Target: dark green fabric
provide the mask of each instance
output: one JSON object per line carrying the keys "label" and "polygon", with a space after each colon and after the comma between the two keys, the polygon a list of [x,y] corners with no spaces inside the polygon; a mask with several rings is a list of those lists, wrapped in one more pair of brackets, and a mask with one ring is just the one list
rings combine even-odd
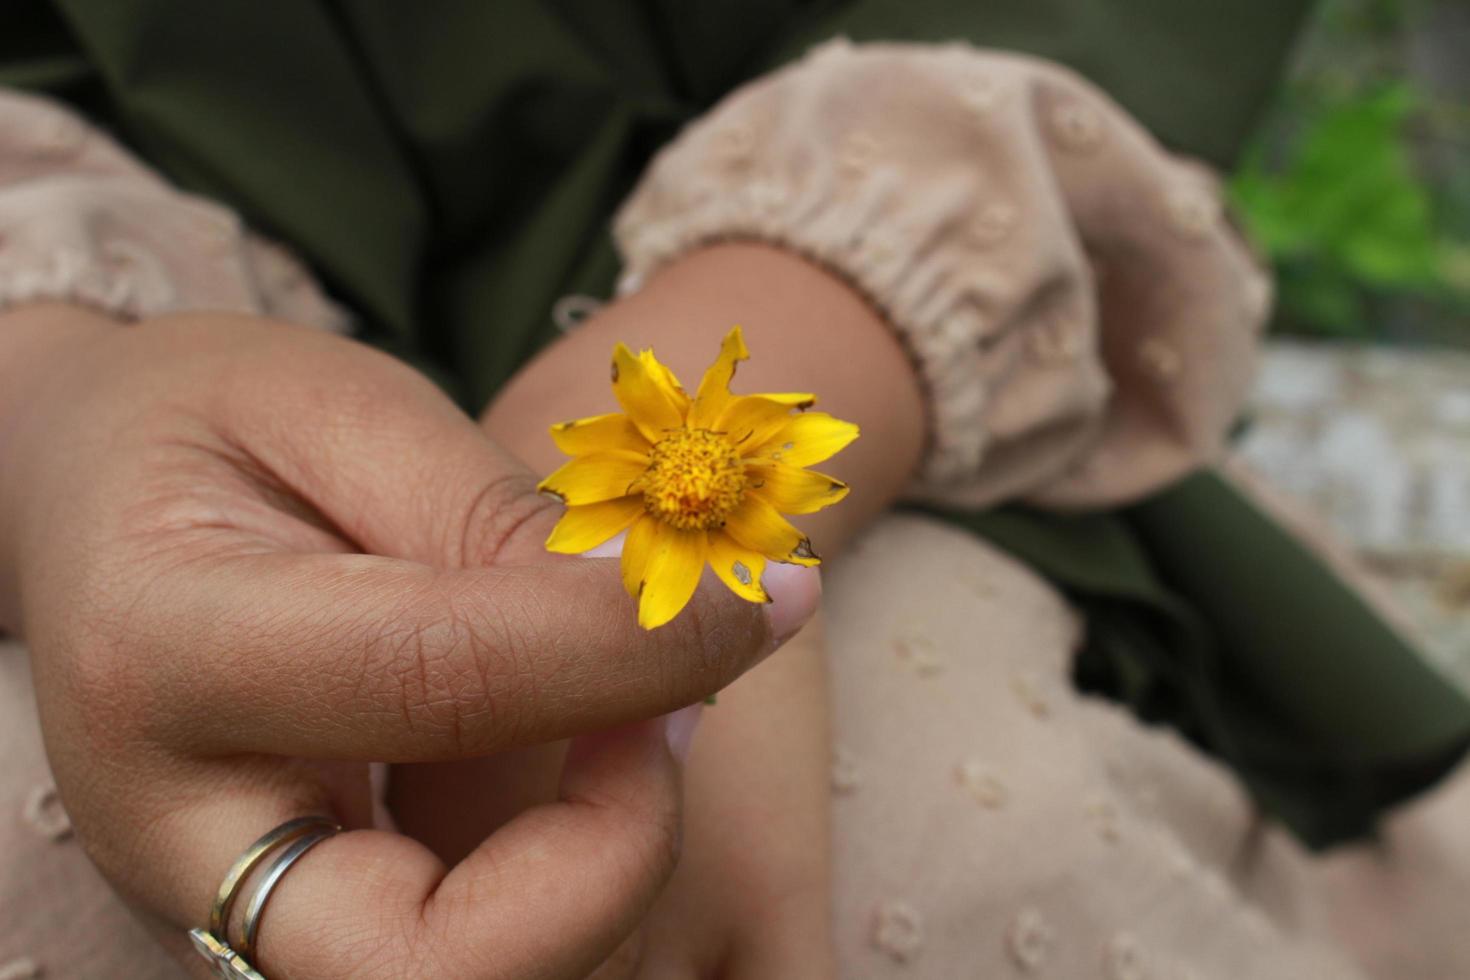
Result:
{"label": "dark green fabric", "polygon": [[[361,317],[365,336],[422,366],[473,410],[553,334],[547,313],[556,297],[571,292],[606,295],[616,270],[606,221],[656,148],[732,88],[839,32],[857,40],[967,40],[1047,56],[1079,68],[1173,147],[1228,166],[1272,85],[1309,0],[796,0],[429,0],[14,0],[0,41],[0,82],[56,93],[101,120],[182,186],[233,204],[253,225],[290,242]],[[1075,598],[1089,614],[1089,644],[1077,661],[1080,685],[1125,701],[1144,719],[1170,724],[1233,764],[1265,805],[1316,844],[1367,831],[1379,809],[1428,784],[1462,750],[1470,722],[1466,705],[1313,560],[1219,481],[1204,474],[1128,511],[1068,518],[1012,510],[951,517],[1021,556]]]}
{"label": "dark green fabric", "polygon": [[291,242],[365,319],[370,338],[426,368],[470,406],[481,404],[528,356],[551,339],[547,310],[566,291],[605,295],[616,269],[604,222],[653,151],[730,89],[839,32],[854,38],[935,41],[957,38],[1039,54],[1071,64],[1101,84],[1168,144],[1228,165],[1270,88],[1308,0],[1001,0],[964,4],[948,0],[437,0],[419,4],[379,0],[11,0],[16,28],[0,36],[0,83],[41,88],[83,103],[184,187],[236,205],[252,224]]}

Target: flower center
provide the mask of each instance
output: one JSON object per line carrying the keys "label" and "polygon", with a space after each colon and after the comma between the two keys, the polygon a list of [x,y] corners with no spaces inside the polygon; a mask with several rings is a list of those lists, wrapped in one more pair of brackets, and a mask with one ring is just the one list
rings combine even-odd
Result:
{"label": "flower center", "polygon": [[743,497],[746,480],[743,463],[734,446],[721,434],[703,429],[680,428],[671,431],[651,448],[649,467],[642,480],[646,510],[662,520],[682,530],[706,530],[721,526]]}

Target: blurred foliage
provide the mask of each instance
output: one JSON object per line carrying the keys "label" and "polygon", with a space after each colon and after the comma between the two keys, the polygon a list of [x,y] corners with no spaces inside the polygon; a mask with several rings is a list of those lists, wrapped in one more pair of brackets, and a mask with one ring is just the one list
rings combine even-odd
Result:
{"label": "blurred foliage", "polygon": [[1433,4],[1409,0],[1327,0],[1310,37],[1267,122],[1230,183],[1231,200],[1253,239],[1269,255],[1278,275],[1278,330],[1301,334],[1470,345],[1470,187],[1464,178],[1470,167],[1470,120],[1461,105],[1425,91],[1415,76],[1416,54],[1426,43],[1424,14]]}
{"label": "blurred foliage", "polygon": [[1231,197],[1258,245],[1272,258],[1278,274],[1279,302],[1284,328],[1341,335],[1370,334],[1371,301],[1375,294],[1434,290],[1441,280],[1443,256],[1433,227],[1429,191],[1415,176],[1400,134],[1413,101],[1406,87],[1402,85],[1327,108],[1307,120],[1289,159],[1275,166],[1268,164],[1262,146],[1253,147],[1231,184]]}

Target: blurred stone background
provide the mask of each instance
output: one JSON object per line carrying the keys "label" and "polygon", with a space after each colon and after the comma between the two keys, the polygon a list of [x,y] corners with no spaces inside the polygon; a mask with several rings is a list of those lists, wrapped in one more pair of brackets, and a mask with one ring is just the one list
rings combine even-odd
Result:
{"label": "blurred stone background", "polygon": [[1373,570],[1384,578],[1421,632],[1425,653],[1470,688],[1470,351],[1402,349],[1355,344],[1274,341],[1268,351],[1255,390],[1252,425],[1240,445],[1242,455],[1276,485],[1309,504],[1354,545]]}
{"label": "blurred stone background", "polygon": [[1315,506],[1389,583],[1424,634],[1427,655],[1470,687],[1470,3],[1465,0],[1323,0],[1264,125],[1229,183],[1233,204],[1245,228],[1277,270],[1279,306],[1242,452],[1278,486]]}

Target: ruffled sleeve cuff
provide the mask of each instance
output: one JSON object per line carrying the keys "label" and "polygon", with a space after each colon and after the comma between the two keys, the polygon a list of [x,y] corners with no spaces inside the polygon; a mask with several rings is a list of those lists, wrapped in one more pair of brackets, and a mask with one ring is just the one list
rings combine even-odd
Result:
{"label": "ruffled sleeve cuff", "polygon": [[679,255],[713,241],[749,238],[788,247],[840,274],[882,311],[907,347],[928,390],[932,440],[915,496],[953,505],[982,506],[1012,497],[1058,507],[1108,506],[1139,497],[1216,455],[1245,395],[1270,297],[1270,283],[1224,218],[1214,179],[1203,167],[1171,156],[1102,93],[1065,69],[1035,59],[977,50],[967,45],[850,44],[839,40],[816,49],[802,61],[738,89],[659,154],[617,216],[613,232],[627,269],[621,288],[629,291]]}
{"label": "ruffled sleeve cuff", "polygon": [[173,188],[99,130],[51,100],[0,89],[0,310],[45,299],[81,303],[127,321],[170,312],[231,312],[259,314],[335,330],[345,329],[348,317],[319,290],[304,268],[284,249],[248,232],[233,211]]}

